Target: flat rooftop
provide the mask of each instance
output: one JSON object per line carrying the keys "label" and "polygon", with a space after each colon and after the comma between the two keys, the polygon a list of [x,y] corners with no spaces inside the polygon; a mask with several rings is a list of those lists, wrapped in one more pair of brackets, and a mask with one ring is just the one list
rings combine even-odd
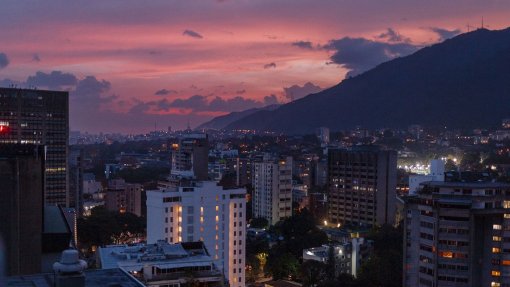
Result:
{"label": "flat rooftop", "polygon": [[[85,286],[88,287],[143,287],[145,286],[123,271],[119,268],[115,268],[113,269],[95,269],[85,270]],[[54,274],[52,273],[42,273],[42,274],[8,277],[5,285],[0,281],[0,286],[15,287],[55,287]]]}

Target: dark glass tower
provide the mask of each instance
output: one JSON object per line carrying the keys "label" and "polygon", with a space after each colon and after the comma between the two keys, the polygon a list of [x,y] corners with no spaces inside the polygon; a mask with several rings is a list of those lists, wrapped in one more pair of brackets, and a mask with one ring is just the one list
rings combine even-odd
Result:
{"label": "dark glass tower", "polygon": [[2,144],[28,144],[45,145],[44,197],[44,204],[69,206],[68,159],[68,135],[69,125],[68,102],[68,92],[34,90],[30,89],[0,88],[0,149]]}

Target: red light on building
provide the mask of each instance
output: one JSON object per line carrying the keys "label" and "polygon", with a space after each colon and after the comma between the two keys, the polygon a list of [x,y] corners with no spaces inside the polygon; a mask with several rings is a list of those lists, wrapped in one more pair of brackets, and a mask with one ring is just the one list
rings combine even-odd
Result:
{"label": "red light on building", "polygon": [[0,124],[0,135],[8,134],[10,131],[10,129],[8,125],[4,125]]}

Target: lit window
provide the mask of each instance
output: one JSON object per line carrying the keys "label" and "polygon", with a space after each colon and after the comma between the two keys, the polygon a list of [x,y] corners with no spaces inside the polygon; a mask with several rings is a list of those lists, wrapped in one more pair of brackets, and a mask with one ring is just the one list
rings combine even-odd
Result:
{"label": "lit window", "polygon": [[503,206],[505,209],[509,209],[510,207],[510,201],[505,201],[507,200],[503,201]]}
{"label": "lit window", "polygon": [[510,219],[510,214],[505,213],[504,216],[505,219]]}
{"label": "lit window", "polygon": [[501,241],[502,239],[502,237],[498,236],[493,236],[492,239],[494,241]]}
{"label": "lit window", "polygon": [[492,253],[500,253],[501,251],[501,249],[496,247],[493,247],[492,249]]}
{"label": "lit window", "polygon": [[492,270],[491,274],[492,276],[496,276],[499,277],[500,275],[500,271],[494,270]]}
{"label": "lit window", "polygon": [[502,228],[502,226],[498,224],[493,224],[493,229],[496,230],[501,230]]}
{"label": "lit window", "polygon": [[502,285],[498,282],[491,282],[491,287],[499,287]]}
{"label": "lit window", "polygon": [[220,221],[219,220],[219,216],[217,214],[215,218],[216,222]]}
{"label": "lit window", "polygon": [[438,254],[442,257],[445,258],[453,258],[453,252],[447,251],[442,251]]}
{"label": "lit window", "polygon": [[501,263],[502,265],[509,266],[510,264],[510,260],[502,260]]}

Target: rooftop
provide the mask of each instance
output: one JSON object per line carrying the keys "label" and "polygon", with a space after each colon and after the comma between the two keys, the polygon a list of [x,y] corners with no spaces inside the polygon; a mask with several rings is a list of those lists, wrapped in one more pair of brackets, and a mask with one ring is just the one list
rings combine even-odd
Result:
{"label": "rooftop", "polygon": [[421,184],[426,185],[433,187],[442,187],[453,188],[457,187],[462,188],[473,188],[477,189],[494,188],[510,188],[510,184],[506,183],[498,182],[453,182],[433,181],[428,181]]}
{"label": "rooftop", "polygon": [[203,243],[199,242],[170,244],[161,241],[156,244],[147,245],[143,244],[131,246],[125,245],[112,245],[104,247],[100,247],[98,251],[100,262],[103,269],[115,268],[120,267],[129,272],[140,271],[144,265],[164,266],[165,268],[180,267],[188,267],[202,265],[205,263],[212,263],[212,259],[205,249]]}
{"label": "rooftop", "polygon": [[[145,286],[117,267],[113,269],[97,269],[85,270],[85,287],[141,287]],[[11,277],[7,278],[6,287],[54,287],[54,273],[42,273],[44,274],[39,274]],[[1,281],[0,286],[5,286]]]}

